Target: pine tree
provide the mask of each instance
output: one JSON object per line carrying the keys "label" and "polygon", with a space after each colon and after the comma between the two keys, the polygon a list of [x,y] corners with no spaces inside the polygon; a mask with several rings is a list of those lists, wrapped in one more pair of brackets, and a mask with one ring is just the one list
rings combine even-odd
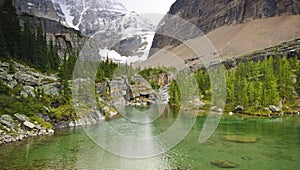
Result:
{"label": "pine tree", "polygon": [[21,45],[20,49],[21,55],[23,60],[32,64],[32,63],[34,60],[34,45],[35,37],[33,32],[31,31],[29,22],[29,18],[27,17],[25,22],[23,30],[21,34]]}
{"label": "pine tree", "polygon": [[48,49],[47,50],[47,45],[46,38],[43,32],[41,23],[40,23],[37,29],[35,44],[34,55],[34,63],[37,69],[41,70],[41,71],[45,72],[50,68],[49,63],[49,61],[47,53]]}
{"label": "pine tree", "polygon": [[278,75],[278,79],[279,93],[281,98],[284,99],[289,99],[292,97],[294,89],[293,88],[293,84],[291,72],[292,72],[289,62],[286,57],[283,57],[280,61]]}
{"label": "pine tree", "polygon": [[270,59],[264,61],[263,63],[264,75],[264,79],[263,86],[264,84],[263,91],[263,104],[264,106],[273,105],[278,103],[279,97],[277,81],[274,74],[273,65],[273,57],[268,58]]}
{"label": "pine tree", "polygon": [[263,86],[262,82],[261,82],[257,80],[256,80],[254,84],[255,84],[254,96],[254,100],[253,107],[254,105],[256,109],[258,110],[262,107],[260,106],[263,106]]}
{"label": "pine tree", "polygon": [[296,73],[297,79],[296,77],[297,80],[295,86],[295,90],[297,93],[299,97],[300,95],[300,69],[299,67],[296,71]]}
{"label": "pine tree", "polygon": [[48,58],[50,62],[50,69],[54,71],[57,71],[59,67],[60,61],[57,49],[57,46],[53,44],[53,40],[51,38],[49,45],[48,54]]}
{"label": "pine tree", "polygon": [[235,107],[236,103],[235,86],[235,71],[228,71],[227,74],[226,82],[227,84],[227,102],[230,106],[230,109],[233,109]]}
{"label": "pine tree", "polygon": [[2,31],[5,41],[6,45],[6,49],[8,50],[10,56],[16,58],[18,57],[19,53],[19,47],[21,42],[20,39],[21,29],[18,16],[15,8],[13,5],[13,1],[11,0],[5,0],[1,8],[1,12],[0,16]]}
{"label": "pine tree", "polygon": [[0,58],[7,58],[8,56],[7,48],[6,47],[6,43],[5,39],[3,35],[1,25],[0,27]]}

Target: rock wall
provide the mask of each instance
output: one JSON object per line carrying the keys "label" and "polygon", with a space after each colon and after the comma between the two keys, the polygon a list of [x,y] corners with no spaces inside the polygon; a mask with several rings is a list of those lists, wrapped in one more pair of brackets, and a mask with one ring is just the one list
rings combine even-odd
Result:
{"label": "rock wall", "polygon": [[137,104],[138,105],[142,103],[144,105],[148,103],[155,102],[155,93],[149,82],[145,80],[142,76],[138,75],[135,75],[131,77],[124,77],[108,82],[109,93],[113,101],[121,101],[133,104]]}
{"label": "rock wall", "polygon": [[173,75],[170,73],[165,73],[157,75],[153,76],[150,76],[149,79],[150,84],[151,82],[156,83],[161,87],[163,87],[169,85],[173,79]]}
{"label": "rock wall", "polygon": [[15,6],[19,13],[27,13],[34,16],[38,17],[47,18],[51,20],[58,21],[62,20],[63,19],[62,17],[58,15],[52,2],[52,0],[13,0]]}
{"label": "rock wall", "polygon": [[[227,60],[223,61],[222,63],[227,69],[234,68],[240,63],[243,62],[252,61],[256,62],[261,61],[271,56],[273,57],[276,56],[282,57],[285,56],[289,58],[289,57],[293,57],[298,56],[299,61],[300,59],[300,38],[287,42],[285,42],[279,45],[262,50],[253,52],[253,53],[240,56]],[[198,65],[194,65],[191,67],[193,71],[194,71],[198,69],[203,66]]]}
{"label": "rock wall", "polygon": [[[209,1],[205,0],[177,0],[171,7],[168,13],[169,14],[178,16],[190,22],[198,27],[202,32],[206,34],[211,31],[222,26],[226,25],[239,24],[247,22],[255,19],[266,18],[285,15],[293,15],[300,14],[300,1],[290,0],[213,0]],[[156,34],[153,41],[152,48],[158,48],[160,49],[167,46],[176,46],[180,44],[177,40],[158,34]],[[173,17],[166,17],[160,22],[165,23],[158,29],[168,31],[176,30],[179,24],[172,22]],[[182,35],[183,39],[187,40],[195,37],[195,30],[191,30]],[[154,50],[150,53],[153,54]]]}
{"label": "rock wall", "polygon": [[25,19],[29,18],[30,25],[32,29],[36,30],[39,24],[41,23],[42,25],[43,30],[46,34],[48,42],[49,41],[51,40],[57,44],[59,50],[62,54],[69,49],[75,49],[80,50],[84,44],[84,43],[87,39],[87,37],[81,35],[80,31],[74,30],[76,29],[69,28],[56,21],[40,17],[33,16],[26,13],[22,13],[20,14],[21,24],[22,24],[27,20]]}

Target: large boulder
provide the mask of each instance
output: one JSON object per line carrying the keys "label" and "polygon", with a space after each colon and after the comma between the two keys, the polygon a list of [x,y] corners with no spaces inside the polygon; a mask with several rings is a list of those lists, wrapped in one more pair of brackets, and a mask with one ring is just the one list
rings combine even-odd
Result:
{"label": "large boulder", "polygon": [[132,94],[134,98],[142,96],[143,97],[148,97],[149,99],[150,94],[154,93],[152,86],[150,85],[148,81],[144,79],[141,75],[136,75],[131,78],[130,88],[132,93]]}
{"label": "large boulder", "polygon": [[128,78],[118,78],[120,79],[113,80],[109,82],[108,83],[109,88],[110,90],[110,94],[113,99],[123,98],[127,93],[128,85],[127,87],[128,82]]}
{"label": "large boulder", "polygon": [[26,122],[23,122],[23,125],[28,128],[31,129],[32,129],[36,126],[34,124],[28,121],[24,121]]}
{"label": "large boulder", "polygon": [[33,76],[28,74],[23,73],[21,74],[17,74],[14,76],[16,80],[17,80],[21,82],[26,86],[38,86],[40,82],[39,83],[39,79],[38,79]]}
{"label": "large boulder", "polygon": [[23,114],[16,113],[15,115],[14,113],[14,117],[18,120],[22,122],[29,121],[30,121],[30,118]]}
{"label": "large boulder", "polygon": [[2,115],[0,118],[0,123],[10,128],[14,126],[14,122],[13,118],[9,115]]}
{"label": "large boulder", "polygon": [[269,109],[273,112],[279,112],[281,109],[280,108],[273,105],[269,106]]}
{"label": "large boulder", "polygon": [[30,86],[23,86],[23,90],[22,90],[20,95],[26,98],[29,97],[33,97],[34,99],[35,95],[35,91],[34,87]]}
{"label": "large boulder", "polygon": [[42,85],[42,88],[45,94],[53,96],[58,96],[59,94],[60,88],[61,90],[61,85],[58,83],[52,83],[50,84]]}

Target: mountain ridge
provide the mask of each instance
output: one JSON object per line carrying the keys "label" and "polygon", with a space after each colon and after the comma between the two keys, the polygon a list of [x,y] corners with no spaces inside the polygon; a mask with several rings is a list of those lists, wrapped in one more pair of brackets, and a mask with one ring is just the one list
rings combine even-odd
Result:
{"label": "mountain ridge", "polygon": [[[166,23],[158,29],[163,30],[172,30],[173,26],[172,21],[175,18],[171,16],[173,15],[179,17],[188,21],[193,24],[197,27],[205,34],[206,34],[216,29],[226,25],[235,25],[249,22],[256,19],[269,18],[277,16],[290,15],[296,15],[300,14],[300,1],[288,0],[264,1],[266,0],[227,0],[223,1],[219,0],[215,1],[191,0],[177,0],[171,7],[168,13],[169,15],[161,21]],[[167,46],[176,46],[180,44],[178,41],[162,35],[156,34],[153,41],[152,48],[163,48]],[[185,36],[185,40],[195,38],[193,32]]]}

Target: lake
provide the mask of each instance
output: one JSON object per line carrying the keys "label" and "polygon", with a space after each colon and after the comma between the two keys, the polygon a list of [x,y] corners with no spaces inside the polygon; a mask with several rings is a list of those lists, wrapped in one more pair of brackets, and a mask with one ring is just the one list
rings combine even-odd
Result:
{"label": "lake", "polygon": [[[125,158],[111,153],[99,147],[97,141],[90,139],[92,134],[97,134],[106,126],[114,127],[120,134],[144,137],[160,134],[168,129],[174,122],[178,114],[174,111],[166,111],[157,119],[151,123],[134,125],[124,118],[119,118],[106,122],[101,122],[97,125],[81,128],[58,130],[55,135],[29,139],[28,140],[0,146],[0,169],[106,169],[170,169],[221,169],[211,164],[213,161],[224,160],[233,164],[239,169],[300,169],[300,116],[288,116],[270,119],[271,118],[257,118],[234,116],[223,116],[218,127],[213,135],[206,142],[202,144],[198,142],[200,133],[207,116],[198,117],[194,125],[185,138],[177,145],[165,153],[153,157],[140,159],[132,158]],[[160,148],[159,144],[151,141],[143,146],[131,144],[134,146],[122,145],[127,140],[123,140],[116,141],[110,133],[102,133],[101,137],[108,146],[115,146],[117,150],[128,150],[134,152],[148,148]],[[244,143],[225,140],[224,136],[232,135],[245,136],[257,139],[254,143]],[[132,115],[137,114],[132,111]]]}

